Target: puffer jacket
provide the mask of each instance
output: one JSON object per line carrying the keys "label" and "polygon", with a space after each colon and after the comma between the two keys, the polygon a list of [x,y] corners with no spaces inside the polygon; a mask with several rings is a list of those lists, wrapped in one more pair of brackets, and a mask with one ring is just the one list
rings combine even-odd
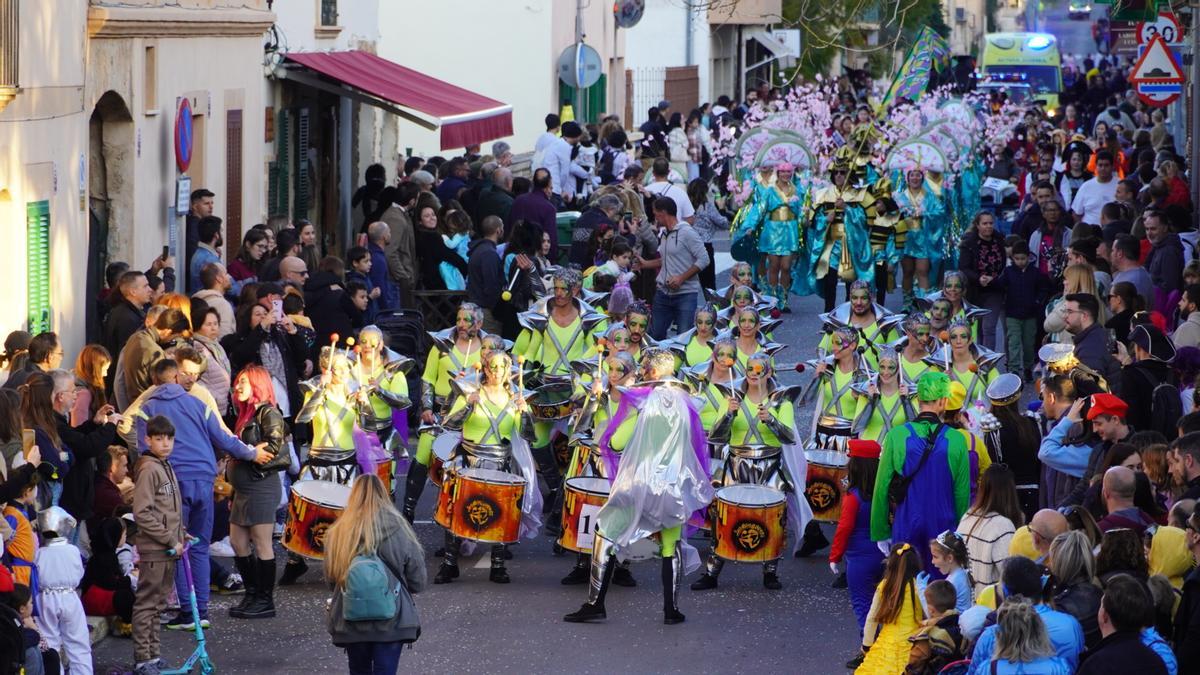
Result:
{"label": "puffer jacket", "polygon": [[147,453],[138,460],[134,474],[133,511],[137,528],[133,541],[138,550],[139,558],[146,561],[165,561],[173,558],[167,554],[168,549],[180,547],[184,541],[185,533],[182,521],[179,484],[174,471],[167,461]]}
{"label": "puffer jacket", "polygon": [[[402,611],[394,619],[382,621],[345,621],[343,610],[343,590],[334,584],[327,625],[334,645],[339,647],[359,643],[411,642],[420,636],[420,626],[401,626]],[[393,573],[402,572],[402,580],[411,594],[419,593],[425,588],[427,580],[423,549],[407,524],[395,520],[384,524],[376,553]]]}

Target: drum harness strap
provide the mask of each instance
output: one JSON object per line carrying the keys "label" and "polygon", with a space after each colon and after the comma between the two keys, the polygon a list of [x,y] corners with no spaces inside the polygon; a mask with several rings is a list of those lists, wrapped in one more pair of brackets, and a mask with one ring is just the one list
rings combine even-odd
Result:
{"label": "drum harness strap", "polygon": [[[549,338],[551,345],[557,353],[554,363],[549,366],[548,370],[554,371],[559,369],[560,367],[565,368],[570,372],[570,362],[569,353],[583,332],[584,324],[581,315],[575,319],[579,323],[567,341],[565,349],[557,337],[549,323],[543,331],[544,335]],[[554,321],[551,316],[548,321]]]}
{"label": "drum harness strap", "polygon": [[903,406],[904,400],[904,396],[900,395],[890,410],[887,409],[881,396],[876,403],[881,414],[883,425],[881,438],[889,432],[894,426],[893,420],[899,409]]}
{"label": "drum harness strap", "polygon": [[821,413],[827,414],[834,410],[837,417],[845,417],[842,408],[842,399],[846,393],[850,390],[854,381],[853,372],[849,381],[839,389],[834,390],[836,385],[836,363],[833,368],[829,371],[829,377],[830,389],[832,393],[830,405]]}
{"label": "drum harness strap", "polygon": [[329,442],[325,447],[336,448],[337,446],[334,438],[332,434],[334,427],[352,410],[352,406],[348,405],[343,405],[340,409],[336,418],[330,418],[331,413],[330,408],[335,403],[326,395],[320,407],[320,412],[325,425],[324,439],[314,439],[314,447],[323,447],[317,440],[323,440]]}
{"label": "drum harness strap", "polygon": [[503,437],[499,429],[500,422],[513,403],[511,399],[495,416],[482,401],[474,407],[477,410],[481,410],[489,426],[489,430],[483,437],[479,443],[483,445],[490,435],[495,437],[497,446],[503,443]]}
{"label": "drum harness strap", "polygon": [[760,422],[756,414],[752,413],[748,407],[746,398],[742,397],[739,401],[739,408],[741,412],[745,414],[749,422],[747,431],[743,439],[743,445],[753,435],[754,444],[761,445],[766,445],[759,428]]}

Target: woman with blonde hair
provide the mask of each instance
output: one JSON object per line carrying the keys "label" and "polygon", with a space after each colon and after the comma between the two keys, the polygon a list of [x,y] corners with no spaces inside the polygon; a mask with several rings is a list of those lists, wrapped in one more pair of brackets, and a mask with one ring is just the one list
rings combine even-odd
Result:
{"label": "woman with blonde hair", "polygon": [[[420,633],[419,621],[410,594],[422,591],[426,585],[427,576],[422,547],[409,523],[395,508],[381,480],[373,474],[364,474],[355,479],[344,511],[329,529],[325,539],[325,576],[333,591],[328,611],[328,628],[334,645],[346,649],[349,673],[396,673],[403,644],[415,641]],[[386,569],[389,584],[398,582],[397,609],[393,618],[381,620],[350,620],[346,618],[347,582],[353,565],[360,556],[378,558]]]}
{"label": "woman with blonde hair", "polygon": [[1071,343],[1071,337],[1066,331],[1066,309],[1064,298],[1069,295],[1077,293],[1088,293],[1096,297],[1100,307],[1100,316],[1096,317],[1096,323],[1104,325],[1108,318],[1108,305],[1107,300],[1099,296],[1095,278],[1095,269],[1090,264],[1073,264],[1066,267],[1063,274],[1064,285],[1062,294],[1050,303],[1044,323],[1044,328],[1047,334],[1053,334],[1053,342]]}
{"label": "woman with blonde hair", "polygon": [[[1037,673],[1041,675],[1069,675],[1072,669],[1056,652],[1050,640],[1045,624],[1032,605],[1026,600],[1014,598],[1006,601],[998,610],[997,623],[999,627],[996,635],[995,650],[991,656],[991,673],[1005,674],[1012,673]],[[986,667],[982,672],[989,672]]]}
{"label": "woman with blonde hair", "polygon": [[1096,646],[1102,638],[1097,618],[1103,592],[1096,582],[1096,564],[1091,542],[1086,534],[1078,529],[1061,533],[1052,540],[1049,551],[1048,564],[1051,575],[1050,604],[1055,609],[1075,617],[1082,626],[1086,648],[1090,649]]}
{"label": "woman with blonde hair", "polygon": [[111,355],[106,348],[98,344],[87,344],[81,351],[77,359],[74,369],[77,396],[70,415],[71,425],[75,427],[80,426],[93,417],[99,409],[110,402],[105,385],[105,379],[113,361]]}

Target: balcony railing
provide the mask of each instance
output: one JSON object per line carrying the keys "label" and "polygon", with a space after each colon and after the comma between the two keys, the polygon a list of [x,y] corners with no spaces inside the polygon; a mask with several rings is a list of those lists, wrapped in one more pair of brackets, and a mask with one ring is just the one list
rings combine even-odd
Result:
{"label": "balcony railing", "polygon": [[0,112],[20,92],[19,83],[19,54],[20,48],[18,11],[20,0],[0,0]]}

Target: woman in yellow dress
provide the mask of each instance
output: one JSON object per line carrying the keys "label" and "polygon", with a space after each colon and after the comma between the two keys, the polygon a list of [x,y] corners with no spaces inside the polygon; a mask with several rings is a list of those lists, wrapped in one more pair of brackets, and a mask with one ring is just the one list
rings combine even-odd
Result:
{"label": "woman in yellow dress", "polygon": [[918,633],[924,620],[922,605],[917,596],[916,577],[922,569],[920,558],[915,549],[907,542],[893,545],[886,561],[883,578],[876,590],[865,624],[862,643],[865,656],[855,671],[856,675],[896,675],[904,672],[909,660],[911,644],[908,639]]}

